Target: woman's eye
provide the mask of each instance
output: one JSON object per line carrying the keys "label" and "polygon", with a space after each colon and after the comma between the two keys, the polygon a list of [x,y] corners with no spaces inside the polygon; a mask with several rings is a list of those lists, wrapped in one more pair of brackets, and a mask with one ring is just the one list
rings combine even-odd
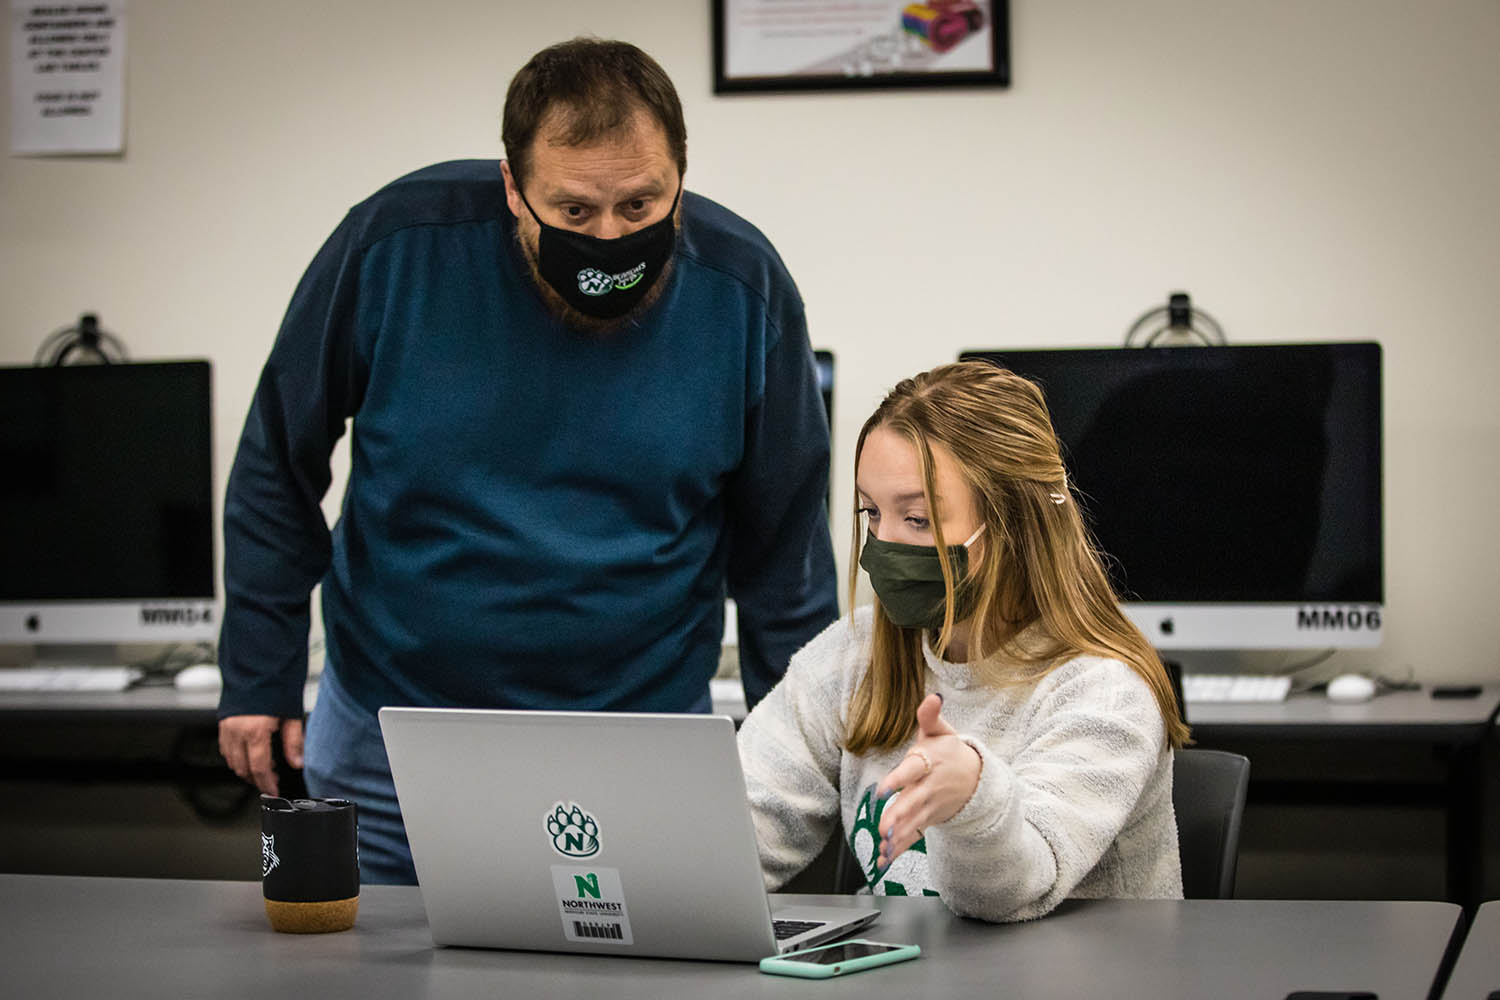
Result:
{"label": "woman's eye", "polygon": [[857,515],[863,515],[872,520],[878,520],[879,516],[879,511],[872,507],[862,507],[857,510]]}
{"label": "woman's eye", "polygon": [[926,530],[930,527],[930,523],[927,518],[915,516],[907,516],[906,521],[914,527],[920,530]]}

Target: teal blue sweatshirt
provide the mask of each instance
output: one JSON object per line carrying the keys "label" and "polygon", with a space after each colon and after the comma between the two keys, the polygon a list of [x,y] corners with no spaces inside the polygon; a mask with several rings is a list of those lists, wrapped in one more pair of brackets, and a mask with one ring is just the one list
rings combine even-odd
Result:
{"label": "teal blue sweatshirt", "polygon": [[[311,589],[321,580],[328,670],[371,713],[386,704],[664,711],[702,709],[718,661],[725,592],[737,599],[743,686],[752,705],[781,676],[792,653],[837,616],[835,574],[825,506],[830,439],[798,292],[775,250],[757,229],[708,199],[687,192],[672,272],[660,301],[632,327],[605,336],[575,332],[546,312],[516,243],[497,161],[456,161],[401,177],[351,211],[320,251],[297,288],[254,395],[229,480],[224,512],[226,603],[219,650],[225,684],[218,714],[301,716]],[[329,453],[349,426],[352,466],[340,517],[330,533],[319,505],[330,484]]]}

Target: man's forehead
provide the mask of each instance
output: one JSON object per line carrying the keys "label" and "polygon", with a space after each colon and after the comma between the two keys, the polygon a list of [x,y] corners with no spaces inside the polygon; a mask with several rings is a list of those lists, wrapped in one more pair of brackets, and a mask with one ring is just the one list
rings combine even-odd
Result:
{"label": "man's forehead", "polygon": [[677,180],[676,161],[670,154],[664,134],[658,125],[652,130],[640,126],[613,131],[592,142],[572,145],[554,137],[540,130],[532,149],[529,186],[534,186],[541,197],[564,196],[612,196],[663,191],[674,186]]}
{"label": "man's forehead", "polygon": [[533,155],[547,151],[587,150],[603,147],[639,147],[667,157],[671,155],[665,129],[647,109],[637,106],[620,114],[594,115],[565,105],[555,105],[543,118],[537,129],[533,144]]}

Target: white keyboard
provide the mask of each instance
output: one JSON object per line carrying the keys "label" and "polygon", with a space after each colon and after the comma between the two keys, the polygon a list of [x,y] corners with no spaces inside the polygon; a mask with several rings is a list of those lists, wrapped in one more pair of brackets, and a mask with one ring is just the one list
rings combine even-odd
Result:
{"label": "white keyboard", "polygon": [[1279,702],[1285,700],[1291,688],[1291,678],[1287,676],[1265,675],[1230,675],[1184,674],[1181,679],[1184,699],[1188,702]]}
{"label": "white keyboard", "polygon": [[124,666],[56,666],[48,667],[0,668],[0,692],[122,692],[144,674],[139,668]]}

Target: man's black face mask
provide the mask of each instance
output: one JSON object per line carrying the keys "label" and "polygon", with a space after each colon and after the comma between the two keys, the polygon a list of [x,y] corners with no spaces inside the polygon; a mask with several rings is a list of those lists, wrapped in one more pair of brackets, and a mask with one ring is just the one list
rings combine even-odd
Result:
{"label": "man's black face mask", "polygon": [[669,212],[660,220],[631,234],[613,239],[603,239],[549,225],[541,220],[522,192],[520,197],[540,228],[537,268],[544,280],[576,311],[597,318],[613,320],[635,307],[665,271],[675,248],[676,236],[674,218],[681,191],[680,185]]}

